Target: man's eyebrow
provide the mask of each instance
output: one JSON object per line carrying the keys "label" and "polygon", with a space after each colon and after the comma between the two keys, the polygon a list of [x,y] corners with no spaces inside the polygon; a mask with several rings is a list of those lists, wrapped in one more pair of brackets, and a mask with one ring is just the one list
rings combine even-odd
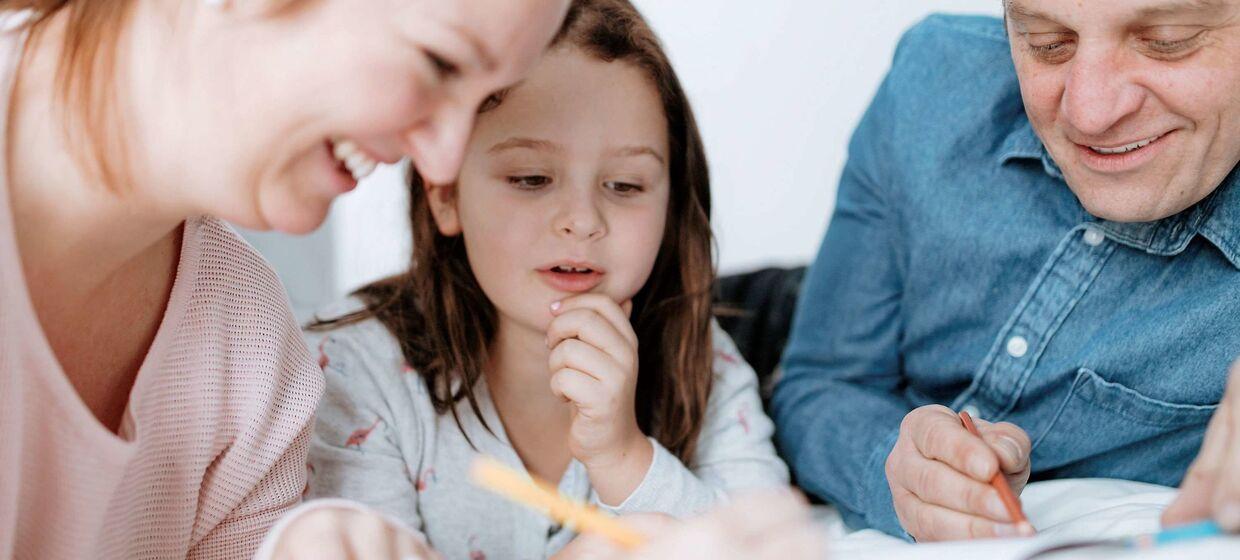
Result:
{"label": "man's eyebrow", "polygon": [[1023,22],[1036,20],[1052,22],[1056,20],[1050,16],[1026,6],[1013,0],[1005,0],[1005,17]]}
{"label": "man's eyebrow", "polygon": [[650,156],[657,160],[660,164],[666,165],[665,158],[656,150],[647,146],[625,146],[610,151],[610,155],[625,157]]}
{"label": "man's eyebrow", "polygon": [[558,152],[563,151],[559,145],[547,140],[524,137],[513,137],[502,141],[490,147],[486,152],[493,154],[513,149],[529,149],[539,151]]}
{"label": "man's eyebrow", "polygon": [[[1139,7],[1134,13],[1135,19],[1144,19],[1153,17],[1174,15],[1195,14],[1209,15],[1220,14],[1232,7],[1226,0],[1170,0],[1158,4]],[[1055,18],[1031,8],[1016,0],[1005,0],[1005,15],[1017,21],[1042,21],[1055,22]]]}
{"label": "man's eyebrow", "polygon": [[1225,0],[1177,0],[1140,8],[1137,12],[1138,17],[1143,18],[1158,16],[1193,14],[1210,15],[1224,13],[1230,6]]}

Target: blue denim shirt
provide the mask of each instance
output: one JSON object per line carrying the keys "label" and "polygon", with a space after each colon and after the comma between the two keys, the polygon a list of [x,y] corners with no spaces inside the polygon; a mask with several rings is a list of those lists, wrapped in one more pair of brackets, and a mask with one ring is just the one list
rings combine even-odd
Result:
{"label": "blue denim shirt", "polygon": [[1014,422],[1032,439],[1033,479],[1104,476],[1177,486],[1200,447],[1207,422],[1222,397],[1228,366],[1240,352],[1240,175],[1235,171],[1207,199],[1180,214],[1153,223],[1119,223],[1096,219],[1084,210],[1034,132],[1025,113],[1002,21],[993,18],[933,16],[909,31],[901,41],[892,68],[852,138],[832,220],[818,257],[807,276],[773,402],[779,443],[803,490],[839,506],[847,523],[905,536],[895,515],[883,467],[904,416],[914,408],[933,403],[974,410],[987,420]]}

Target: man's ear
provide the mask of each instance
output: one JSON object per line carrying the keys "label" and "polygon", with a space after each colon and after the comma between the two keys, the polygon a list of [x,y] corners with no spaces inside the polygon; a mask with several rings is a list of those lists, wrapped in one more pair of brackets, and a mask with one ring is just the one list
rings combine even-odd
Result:
{"label": "man's ear", "polygon": [[462,234],[462,229],[457,204],[457,189],[455,183],[440,185],[426,183],[424,187],[428,201],[429,207],[433,216],[440,234],[446,237],[452,237]]}

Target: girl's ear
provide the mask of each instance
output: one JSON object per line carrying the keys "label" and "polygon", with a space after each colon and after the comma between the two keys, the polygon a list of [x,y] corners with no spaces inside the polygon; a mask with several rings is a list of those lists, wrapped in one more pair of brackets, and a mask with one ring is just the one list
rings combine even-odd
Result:
{"label": "girl's ear", "polygon": [[425,183],[425,189],[430,209],[440,233],[446,237],[453,237],[461,234],[462,230],[457,205],[457,191],[455,183],[443,185]]}

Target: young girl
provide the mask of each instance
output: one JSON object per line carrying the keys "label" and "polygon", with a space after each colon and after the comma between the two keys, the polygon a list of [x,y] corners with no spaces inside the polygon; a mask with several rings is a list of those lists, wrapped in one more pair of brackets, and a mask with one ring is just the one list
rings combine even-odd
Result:
{"label": "young girl", "polygon": [[774,428],[762,411],[754,374],[711,318],[712,267],[708,176],[701,141],[683,90],[651,30],[627,0],[580,0],[573,3],[563,30],[528,79],[484,102],[456,184],[432,184],[412,175],[413,264],[407,273],[363,288],[355,298],[331,308],[310,331],[328,382],[311,451],[312,495],[351,498],[376,507],[417,529],[447,558],[542,558],[559,550],[574,536],[537,513],[471,485],[467,473],[475,456],[486,454],[541,479],[558,482],[559,490],[615,513],[656,512],[679,517],[703,511],[737,489],[786,485],[788,473],[769,440]]}

